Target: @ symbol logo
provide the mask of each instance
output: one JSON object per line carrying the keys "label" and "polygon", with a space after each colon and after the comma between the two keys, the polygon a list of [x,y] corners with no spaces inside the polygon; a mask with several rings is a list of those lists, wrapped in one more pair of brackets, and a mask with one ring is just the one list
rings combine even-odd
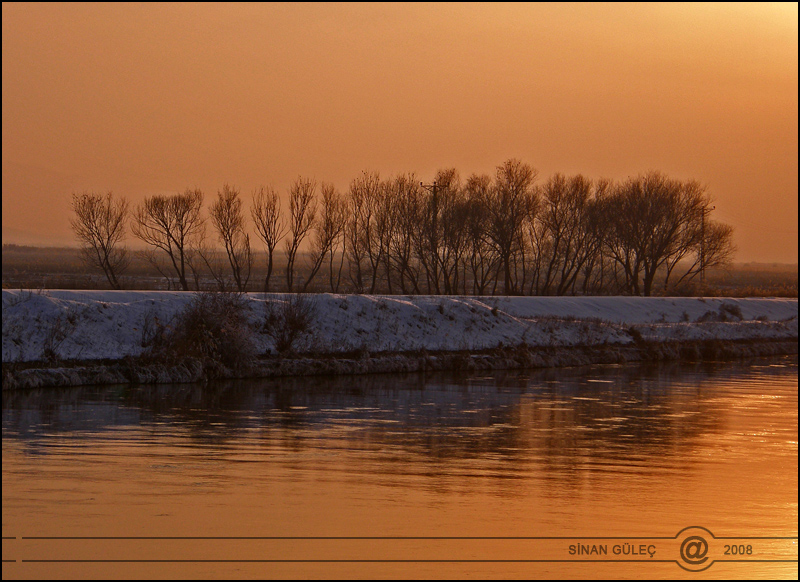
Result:
{"label": "@ symbol logo", "polygon": [[678,565],[685,570],[693,572],[697,572],[702,571],[710,567],[715,561],[711,552],[710,542],[715,539],[714,534],[706,528],[697,526],[693,526],[682,529],[676,536],[676,540],[680,542]]}
{"label": "@ symbol logo", "polygon": [[693,566],[698,566],[703,564],[709,559],[707,555],[709,549],[708,542],[701,536],[695,535],[686,538],[682,543],[680,549],[680,555],[682,560]]}

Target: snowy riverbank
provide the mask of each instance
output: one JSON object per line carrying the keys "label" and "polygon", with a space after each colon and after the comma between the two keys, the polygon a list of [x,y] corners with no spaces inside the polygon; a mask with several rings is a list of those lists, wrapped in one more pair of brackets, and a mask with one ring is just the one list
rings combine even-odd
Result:
{"label": "snowy riverbank", "polygon": [[[428,364],[400,362],[410,354],[426,354],[432,367],[477,367],[488,350],[497,356],[507,349],[529,354],[517,365],[554,365],[543,356],[557,349],[564,366],[582,362],[590,353],[595,361],[602,356],[624,358],[621,354],[660,344],[676,349],[700,349],[704,342],[781,345],[780,352],[798,341],[798,299],[755,299],[604,297],[486,297],[307,295],[314,308],[307,332],[294,343],[291,358],[277,358],[275,339],[263,330],[266,305],[284,300],[284,295],[248,294],[246,312],[256,353],[267,357],[259,364],[263,375],[302,373],[349,373],[363,371],[412,371]],[[168,329],[177,314],[195,299],[195,293],[115,291],[47,291],[3,290],[2,358],[4,365],[38,362],[86,363],[120,360],[141,355],[155,326]],[[174,371],[165,375],[149,371],[141,381],[168,381],[176,378]],[[373,361],[367,370],[343,362]],[[185,376],[189,381],[197,375],[189,369]],[[328,364],[312,364],[308,357]],[[563,356],[570,347],[572,356]]]}

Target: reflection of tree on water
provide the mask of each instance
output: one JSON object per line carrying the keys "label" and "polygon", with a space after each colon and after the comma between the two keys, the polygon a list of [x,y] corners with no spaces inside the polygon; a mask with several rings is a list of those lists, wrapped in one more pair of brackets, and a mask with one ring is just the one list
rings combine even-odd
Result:
{"label": "reflection of tree on water", "polygon": [[[243,441],[256,448],[262,443],[273,443],[295,452],[317,449],[339,449],[355,454],[362,450],[381,462],[382,479],[413,472],[433,476],[469,475],[512,480],[525,472],[542,468],[541,476],[576,485],[587,470],[617,470],[627,464],[641,472],[665,470],[657,460],[670,458],[669,466],[690,467],[687,454],[701,437],[722,430],[728,412],[715,401],[720,383],[746,379],[753,374],[753,362],[743,365],[727,364],[690,366],[675,364],[489,373],[484,376],[445,374],[426,377],[419,375],[377,375],[358,377],[316,377],[226,382],[202,386],[190,385],[59,389],[3,394],[3,438],[16,438],[45,453],[46,434],[62,434],[74,439],[92,439],[98,433],[123,427],[141,427],[152,438],[181,438],[181,446],[222,446],[233,451]],[[761,367],[757,374],[797,375],[796,357],[782,360],[786,368]],[[312,461],[281,456],[288,463]]]}

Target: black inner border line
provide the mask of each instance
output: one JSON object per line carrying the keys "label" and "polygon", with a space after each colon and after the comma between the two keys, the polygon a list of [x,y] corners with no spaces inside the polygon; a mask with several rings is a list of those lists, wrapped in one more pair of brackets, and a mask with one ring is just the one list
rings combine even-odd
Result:
{"label": "black inner border line", "polygon": [[786,537],[762,537],[744,538],[740,538],[727,537],[723,538],[713,538],[714,541],[720,541],[753,540],[797,540],[797,537],[792,538]]}
{"label": "black inner border line", "polygon": [[[573,560],[561,559],[407,559],[201,559],[195,560],[183,559],[42,559],[22,559],[22,563],[556,563],[604,563],[623,563],[627,562],[648,563],[680,563],[676,560],[634,559],[629,560],[619,559],[602,560],[598,559]],[[787,563],[797,562],[797,560],[763,560],[714,560],[712,564],[716,562],[731,562],[746,563],[750,562]]]}
{"label": "black inner border line", "polygon": [[122,559],[96,560],[44,559],[25,559],[21,562],[32,563],[158,563],[233,563],[237,562],[256,563],[509,563],[586,562],[596,563],[603,562],[649,562],[672,563],[677,562],[673,559],[667,560],[598,560],[594,559],[578,560],[555,559],[551,560],[535,559],[248,559],[191,560],[185,559],[160,559],[148,560],[136,559],[126,560]]}
{"label": "black inner border line", "polygon": [[713,559],[712,563],[721,562],[733,562],[737,563],[750,562],[798,562],[798,559],[747,559],[743,560],[725,559]]}
{"label": "black inner border line", "polygon": [[[19,538],[2,538],[6,539],[41,540],[343,540],[479,540],[676,540],[676,536],[625,536],[603,537],[581,536],[23,536]],[[764,536],[760,537],[715,537],[714,540],[796,540],[798,537],[777,537]]]}

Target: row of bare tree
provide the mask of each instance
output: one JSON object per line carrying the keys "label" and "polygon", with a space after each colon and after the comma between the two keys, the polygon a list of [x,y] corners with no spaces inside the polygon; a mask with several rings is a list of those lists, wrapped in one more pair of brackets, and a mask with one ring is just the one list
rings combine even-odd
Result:
{"label": "row of bare tree", "polygon": [[[694,181],[678,181],[654,171],[620,182],[557,174],[536,186],[537,172],[529,165],[513,158],[498,166],[494,177],[473,174],[463,183],[455,169],[440,170],[432,184],[422,184],[413,173],[383,179],[375,172],[362,172],[343,195],[332,185],[311,180],[300,177],[289,187],[288,214],[282,213],[279,193],[267,186],[254,192],[249,214],[267,255],[266,276],[259,288],[272,289],[276,254],[282,241],[285,253],[285,289],[292,291],[325,290],[356,293],[548,295],[622,293],[649,296],[697,276],[707,268],[729,262],[734,252],[731,227],[708,219],[712,206],[705,187]],[[210,208],[208,220],[202,215],[203,193],[195,189],[180,194],[151,196],[131,212],[133,235],[149,245],[145,257],[166,277],[176,279],[183,290],[199,286],[201,273],[208,272],[221,288],[248,289],[255,261],[240,191],[225,184]],[[89,262],[104,272],[113,288],[120,289],[120,275],[129,262],[129,251],[122,246],[129,209],[128,201],[109,194],[73,194],[73,227]],[[225,252],[222,258],[207,242],[204,230],[209,219]],[[302,247],[309,249],[305,261],[300,260]]]}

